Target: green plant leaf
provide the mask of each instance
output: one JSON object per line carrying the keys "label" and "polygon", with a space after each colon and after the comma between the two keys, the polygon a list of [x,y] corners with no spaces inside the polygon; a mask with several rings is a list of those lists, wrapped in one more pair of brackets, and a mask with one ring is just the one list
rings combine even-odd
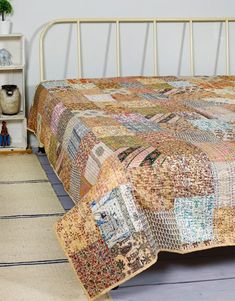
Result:
{"label": "green plant leaf", "polygon": [[12,5],[11,4],[8,0],[0,0],[0,12],[2,16],[2,20],[4,21],[5,19],[5,15],[8,15],[12,13],[13,9]]}

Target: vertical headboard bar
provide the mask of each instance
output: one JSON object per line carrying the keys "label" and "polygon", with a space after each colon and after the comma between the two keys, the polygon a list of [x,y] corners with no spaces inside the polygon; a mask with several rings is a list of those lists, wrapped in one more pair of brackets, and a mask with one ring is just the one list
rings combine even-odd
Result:
{"label": "vertical headboard bar", "polygon": [[82,70],[81,53],[81,35],[80,22],[78,18],[77,23],[77,56],[78,72],[78,78],[81,78],[82,76]]}
{"label": "vertical headboard bar", "polygon": [[230,53],[229,49],[230,45],[229,27],[229,21],[227,18],[225,21],[225,52],[226,68],[226,74],[229,75],[230,75]]}
{"label": "vertical headboard bar", "polygon": [[121,68],[120,55],[120,23],[118,19],[116,22],[116,59],[117,77],[120,77],[121,73],[120,66]]}
{"label": "vertical headboard bar", "polygon": [[158,70],[157,53],[157,22],[155,19],[153,22],[153,51],[154,67],[154,76],[157,76],[158,74]]}
{"label": "vertical headboard bar", "polygon": [[227,75],[230,75],[230,62],[231,64],[230,55],[230,41],[229,28],[230,22],[235,22],[235,18],[180,18],[160,19],[162,18],[154,19],[117,19],[113,18],[109,19],[74,19],[60,19],[52,21],[45,25],[40,35],[40,48],[39,46],[40,54],[39,58],[40,62],[40,80],[43,81],[45,80],[45,64],[44,43],[45,37],[48,31],[52,26],[56,24],[73,23],[77,24],[77,44],[78,72],[78,77],[81,78],[82,76],[82,69],[81,46],[81,23],[116,23],[116,61],[117,77],[121,76],[121,60],[120,37],[120,23],[134,23],[138,22],[145,23],[153,23],[153,65],[154,63],[153,70],[154,75],[159,75],[158,65],[157,32],[157,23],[189,23],[190,56],[190,72],[192,76],[195,75],[195,58],[194,41],[193,24],[200,22],[225,22],[225,50],[226,72]]}
{"label": "vertical headboard bar", "polygon": [[193,31],[193,21],[191,18],[189,21],[189,31],[190,47],[190,70],[191,76],[194,76],[195,72],[194,63],[194,48]]}
{"label": "vertical headboard bar", "polygon": [[39,44],[40,42],[39,50],[40,48],[39,54],[40,70],[40,81],[42,82],[44,80],[45,76],[44,71],[45,73],[44,68],[44,63],[45,65],[44,58],[44,43],[45,33],[47,29],[47,27],[45,27],[43,31],[42,31],[40,35],[40,39]]}

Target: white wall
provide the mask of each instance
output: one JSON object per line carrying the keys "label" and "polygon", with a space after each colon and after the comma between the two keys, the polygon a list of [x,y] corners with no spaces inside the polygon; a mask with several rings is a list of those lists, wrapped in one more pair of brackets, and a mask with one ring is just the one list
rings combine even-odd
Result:
{"label": "white wall", "polygon": [[[35,88],[39,81],[38,38],[41,26],[52,19],[69,17],[79,18],[138,17],[220,17],[235,16],[235,0],[229,0],[126,0],[39,0],[11,0],[14,7],[14,14],[11,18],[14,24],[13,32],[21,32],[26,35],[27,65],[27,101],[28,107],[32,101]],[[115,64],[113,59],[114,51],[114,28],[107,25],[91,25],[82,27],[83,49],[83,75],[95,77],[106,75],[111,77],[115,73]],[[152,73],[151,41],[152,35],[151,28],[146,25],[136,25],[139,29],[138,35],[131,24],[121,28],[122,70],[122,75],[147,74]],[[159,28],[159,69],[161,74],[189,74],[187,28],[185,30],[185,38],[182,43],[184,35],[183,25],[170,25],[165,29]],[[49,78],[76,77],[75,44],[71,43],[69,47],[68,41],[73,40],[75,33],[74,28],[68,26],[63,29],[59,26],[48,35],[48,41],[46,49],[47,55],[47,74]],[[204,74],[212,74],[216,71],[223,74],[223,56],[224,52],[223,37],[224,28],[217,24],[213,25],[207,25],[206,30],[202,30],[199,25],[195,30],[195,38],[200,46],[196,52],[197,73]],[[231,40],[231,54],[235,43],[235,39]],[[231,29],[231,37],[235,31],[235,25]],[[145,52],[145,45],[149,45],[149,49]],[[173,28],[175,33],[170,34]],[[55,38],[51,38],[54,32]]]}

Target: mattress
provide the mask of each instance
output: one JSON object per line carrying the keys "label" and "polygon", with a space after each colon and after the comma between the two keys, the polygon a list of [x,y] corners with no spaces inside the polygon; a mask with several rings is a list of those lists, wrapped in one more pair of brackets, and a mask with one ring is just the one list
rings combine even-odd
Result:
{"label": "mattress", "polygon": [[89,299],[92,300],[141,272],[156,262],[160,251],[184,253],[222,246],[235,245],[235,76],[199,77],[170,77],[139,77],[51,81],[43,82],[38,86],[28,122],[29,129],[35,133],[40,142],[44,144],[47,155],[55,171],[76,205],[56,223],[56,230],[59,240],[73,267]]}

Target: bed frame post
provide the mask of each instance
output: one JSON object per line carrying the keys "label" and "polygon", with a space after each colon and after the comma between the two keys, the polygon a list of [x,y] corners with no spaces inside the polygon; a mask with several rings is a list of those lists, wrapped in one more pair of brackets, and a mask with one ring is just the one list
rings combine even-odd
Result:
{"label": "bed frame post", "polygon": [[41,32],[40,39],[40,43],[39,41],[40,45],[39,47],[40,51],[39,55],[40,67],[40,79],[41,83],[43,81],[45,76],[44,73],[44,41],[45,29]]}

